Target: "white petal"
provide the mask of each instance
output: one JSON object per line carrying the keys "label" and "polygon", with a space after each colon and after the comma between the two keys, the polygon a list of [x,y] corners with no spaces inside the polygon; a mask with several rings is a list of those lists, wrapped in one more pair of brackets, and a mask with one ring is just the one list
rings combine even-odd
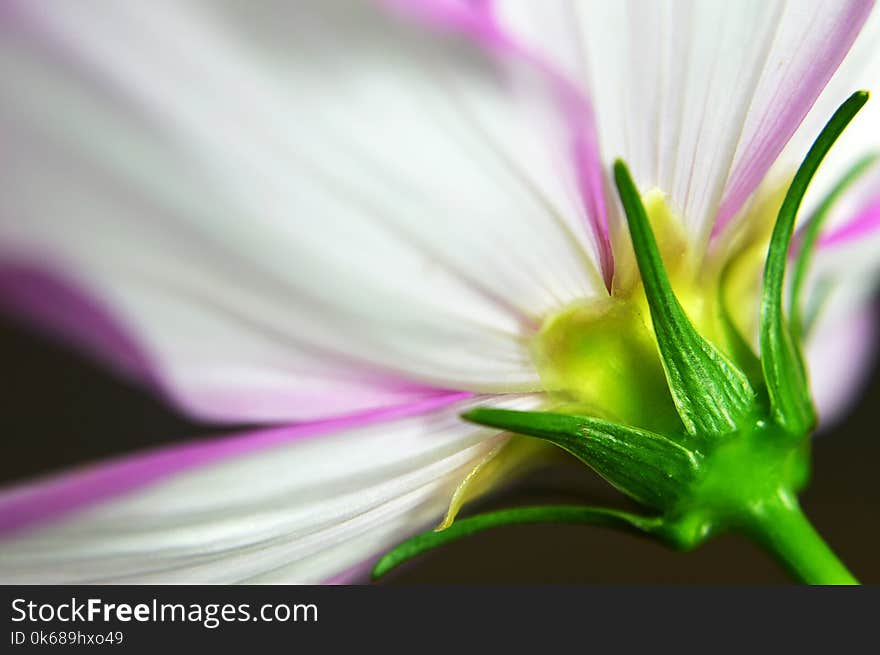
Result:
{"label": "white petal", "polygon": [[[792,174],[803,159],[813,141],[839,105],[853,92],[864,89],[872,93],[871,98],[836,142],[820,168],[806,195],[801,217],[805,219],[850,166],[866,154],[880,152],[880,45],[880,9],[875,7],[850,52],[809,113],[775,166],[776,178]],[[847,220],[849,212],[841,206],[827,222],[829,227]],[[875,192],[880,197],[880,184],[876,184]]]}
{"label": "white petal", "polygon": [[836,302],[837,307],[829,307],[807,343],[806,354],[811,381],[812,394],[820,419],[820,426],[824,431],[842,417],[858,397],[873,367],[877,349],[877,323],[876,310],[873,305],[861,305],[846,313],[836,312],[842,307]]}
{"label": "white petal", "polygon": [[[506,81],[483,55],[457,42],[393,22],[366,3],[289,2],[259,13],[248,3],[217,4],[82,2],[47,6],[23,1],[17,8],[43,40],[18,30],[6,35],[0,47],[2,133],[7,160],[0,220],[3,249],[44,262],[100,298],[150,355],[171,395],[188,411],[208,418],[234,420],[300,419],[358,410],[425,392],[424,386],[497,391],[538,388],[525,339],[548,311],[602,290],[582,224],[576,189],[563,185],[520,110],[508,101]],[[531,179],[523,170],[544,169],[543,179]]]}
{"label": "white petal", "polygon": [[657,187],[667,193],[699,244],[705,241],[717,218],[729,219],[754,190],[847,51],[870,7],[870,2],[768,2],[764,0],[729,2],[606,2],[602,1],[533,3],[525,0],[497,3],[502,23],[544,54],[569,75],[582,81],[595,105],[602,154],[608,164],[618,156],[627,161],[640,188]]}
{"label": "white petal", "polygon": [[[880,166],[876,163],[835,202],[827,221],[829,227],[825,229],[814,254],[802,295],[803,306],[808,319],[815,314],[815,324],[809,332],[805,348],[810,372],[811,388],[820,417],[820,428],[826,429],[842,416],[858,396],[871,370],[877,345],[876,321],[876,302],[877,282],[880,277],[880,230],[846,229],[846,225],[858,221],[867,208],[880,209]],[[810,216],[810,206],[802,209],[802,217]],[[814,194],[813,204],[818,202]]]}
{"label": "white petal", "polygon": [[[497,441],[499,433],[465,424],[457,415],[475,403],[470,401],[408,418],[356,427],[245,453],[172,474],[132,492],[113,497],[44,525],[24,528],[0,540],[0,579],[5,583],[36,582],[321,582],[380,553],[441,515],[456,484]],[[483,398],[480,402],[522,409],[536,408],[538,397]],[[12,492],[0,497],[0,514]]]}

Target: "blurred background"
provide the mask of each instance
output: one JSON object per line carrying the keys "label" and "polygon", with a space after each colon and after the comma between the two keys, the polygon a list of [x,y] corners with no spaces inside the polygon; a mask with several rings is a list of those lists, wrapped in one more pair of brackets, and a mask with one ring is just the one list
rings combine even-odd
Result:
{"label": "blurred background", "polygon": [[[176,415],[143,390],[121,382],[80,355],[30,332],[7,316],[0,315],[0,359],[5,373],[0,378],[0,433],[3,437],[0,477],[2,485],[88,461],[141,448],[221,431],[215,426],[196,424]],[[469,538],[414,561],[385,580],[383,584],[454,583],[783,583],[790,580],[770,558],[744,538],[728,535],[713,540],[691,553],[674,553],[654,543],[604,529],[576,526],[530,526],[499,529]],[[855,575],[866,583],[880,583],[880,474],[880,440],[877,425],[880,414],[880,367],[875,357],[872,376],[847,418],[815,440],[813,481],[802,499],[808,515]],[[540,471],[462,513],[526,504],[566,502],[627,506],[621,495],[582,466],[562,467]]]}

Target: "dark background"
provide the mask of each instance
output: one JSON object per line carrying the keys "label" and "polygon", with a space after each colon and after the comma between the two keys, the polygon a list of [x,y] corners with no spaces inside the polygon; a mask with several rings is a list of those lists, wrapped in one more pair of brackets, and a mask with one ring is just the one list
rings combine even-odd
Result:
{"label": "dark background", "polygon": [[[33,334],[0,314],[0,410],[0,431],[3,443],[0,460],[0,485],[121,452],[218,431],[216,427],[188,422],[136,387],[124,384],[77,354]],[[674,553],[654,543],[604,529],[578,526],[532,526],[497,529],[447,546],[412,563],[388,578],[386,583],[777,583],[789,580],[771,559],[745,539],[730,534],[713,540],[692,553]],[[874,374],[850,416],[815,441],[813,479],[802,500],[808,515],[855,575],[864,582],[880,583],[880,483],[878,479],[880,448],[876,425],[880,412],[880,369],[874,361]],[[468,512],[515,505],[566,501],[622,505],[620,495],[583,467],[558,467],[534,473],[510,489],[489,499]]]}

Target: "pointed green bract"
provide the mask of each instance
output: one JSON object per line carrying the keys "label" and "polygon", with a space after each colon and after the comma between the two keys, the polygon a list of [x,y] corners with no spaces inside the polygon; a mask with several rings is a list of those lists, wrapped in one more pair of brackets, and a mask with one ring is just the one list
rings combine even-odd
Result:
{"label": "pointed green bract", "polygon": [[788,253],[798,209],[810,182],[825,156],[838,137],[868,99],[867,91],[859,91],[850,96],[838,109],[826,125],[812,146],[798,170],[784,199],[771,237],[765,269],[761,303],[760,339],[762,368],[775,420],[793,436],[800,437],[812,430],[816,420],[807,382],[805,368],[800,348],[787,324],[783,311],[783,286]]}
{"label": "pointed green bract", "polygon": [[874,153],[859,159],[841,178],[823,200],[806,224],[794,266],[789,298],[789,313],[793,337],[796,343],[801,342],[805,329],[804,312],[800,297],[818,237],[825,220],[836,202],[844,192],[877,162],[880,154]]}
{"label": "pointed green bract", "polygon": [[744,374],[695,330],[674,294],[667,275],[646,213],[638,192],[624,163],[618,159],[614,166],[615,179],[628,222],[634,251],[642,279],[663,364],[676,407],[688,432],[694,435],[709,437],[733,432],[753,416],[755,409],[755,394]]}
{"label": "pointed green bract", "polygon": [[374,580],[384,575],[397,566],[421,554],[454,541],[491,528],[513,525],[552,523],[582,524],[612,527],[634,533],[650,533],[662,526],[660,519],[644,517],[610,509],[582,506],[540,506],[508,509],[460,519],[442,531],[429,531],[408,539],[385,554],[375,565],[372,574]]}
{"label": "pointed green bract", "polygon": [[699,466],[698,455],[683,446],[655,433],[589,417],[545,412],[532,412],[487,408],[477,408],[462,415],[468,421],[546,440],[564,449],[592,468],[615,487],[649,507],[664,510],[675,504],[696,478]]}

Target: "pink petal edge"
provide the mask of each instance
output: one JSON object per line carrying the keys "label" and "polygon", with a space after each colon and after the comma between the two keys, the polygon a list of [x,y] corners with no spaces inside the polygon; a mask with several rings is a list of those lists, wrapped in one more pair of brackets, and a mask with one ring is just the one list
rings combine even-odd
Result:
{"label": "pink petal edge", "polygon": [[[0,310],[36,329],[82,350],[124,376],[158,393],[167,403],[188,416],[214,423],[271,423],[317,420],[436,397],[451,390],[419,383],[399,375],[377,370],[352,362],[351,369],[357,384],[345,389],[340,383],[333,395],[276,389],[250,389],[246,392],[227,389],[189,389],[184,400],[180,392],[168,386],[160,366],[139,342],[132,330],[72,277],[30,259],[3,253],[0,257]],[[290,412],[280,415],[265,408],[272,406]],[[253,407],[262,407],[264,415],[254,415]],[[218,408],[207,415],[202,407]]]}
{"label": "pink petal edge", "polygon": [[755,134],[729,177],[712,232],[713,239],[722,233],[763,179],[812,107],[849,51],[872,9],[875,0],[859,0],[852,2],[846,15],[838,22],[836,31],[828,40],[829,48],[816,54],[814,64],[799,82],[798,91],[794,97],[784,99],[769,128],[762,134]]}
{"label": "pink petal edge", "polygon": [[862,210],[858,212],[847,222],[826,234],[822,235],[819,240],[818,247],[823,248],[832,247],[849,243],[871,236],[880,230],[880,196],[866,205]]}
{"label": "pink petal edge", "polygon": [[78,285],[72,281],[64,281],[60,275],[53,274],[45,267],[18,262],[8,255],[0,258],[0,309],[17,319],[26,319],[29,324],[75,343],[92,355],[127,376],[149,386],[159,386],[150,359],[119,322],[94,298],[77,290]]}
{"label": "pink petal edge", "polygon": [[435,397],[401,405],[336,418],[277,428],[271,428],[201,441],[193,441],[107,460],[0,490],[0,535],[22,529],[122,494],[128,493],[182,471],[309,438],[367,425],[424,414],[474,396],[468,392],[448,392]]}

